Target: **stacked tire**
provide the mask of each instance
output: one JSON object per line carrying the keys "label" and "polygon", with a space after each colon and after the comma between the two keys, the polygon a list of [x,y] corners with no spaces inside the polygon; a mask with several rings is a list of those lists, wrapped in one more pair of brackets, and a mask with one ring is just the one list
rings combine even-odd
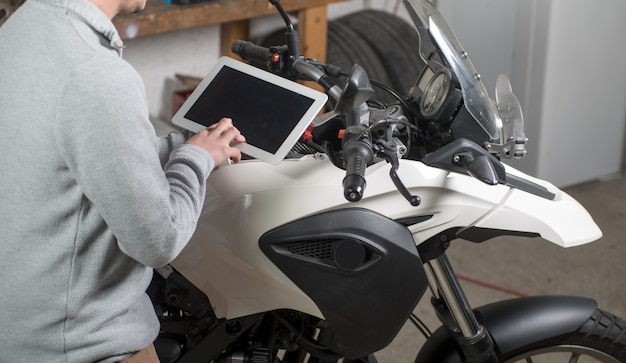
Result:
{"label": "stacked tire", "polygon": [[[424,63],[419,54],[419,37],[415,29],[404,19],[396,15],[380,10],[366,9],[328,22],[327,53],[327,63],[340,67],[345,73],[349,73],[354,64],[358,64],[366,70],[370,79],[387,85],[402,96],[406,96],[424,67]],[[284,44],[284,30],[281,29],[265,37],[260,43],[265,46]],[[396,101],[391,95],[375,86],[377,100],[386,103]]]}

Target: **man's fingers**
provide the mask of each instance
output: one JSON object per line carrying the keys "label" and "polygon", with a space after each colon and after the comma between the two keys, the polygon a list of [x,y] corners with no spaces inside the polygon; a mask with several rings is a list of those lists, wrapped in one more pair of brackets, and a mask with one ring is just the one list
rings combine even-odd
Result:
{"label": "man's fingers", "polygon": [[219,122],[208,127],[207,129],[210,133],[217,132],[219,136],[221,134],[229,128],[233,127],[232,120],[229,118],[222,118]]}
{"label": "man's fingers", "polygon": [[199,132],[186,142],[203,148],[212,154],[217,164],[219,164],[225,160],[230,158],[234,162],[239,162],[241,159],[241,153],[239,149],[235,147],[237,144],[245,142],[245,138],[233,124],[231,118],[223,118],[218,123],[214,124]]}
{"label": "man's fingers", "polygon": [[206,129],[208,135],[211,135],[218,139],[223,137],[228,139],[229,142],[233,141],[236,143],[240,143],[245,142],[245,138],[236,127],[234,127],[230,118],[223,118],[217,123],[212,125]]}

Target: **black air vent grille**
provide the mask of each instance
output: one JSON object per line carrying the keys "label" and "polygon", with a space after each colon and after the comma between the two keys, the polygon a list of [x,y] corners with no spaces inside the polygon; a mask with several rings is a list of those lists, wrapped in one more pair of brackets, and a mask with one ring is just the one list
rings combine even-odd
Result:
{"label": "black air vent grille", "polygon": [[328,239],[330,240],[306,241],[289,242],[280,245],[290,253],[296,255],[317,259],[329,261],[333,261],[333,246],[336,241]]}

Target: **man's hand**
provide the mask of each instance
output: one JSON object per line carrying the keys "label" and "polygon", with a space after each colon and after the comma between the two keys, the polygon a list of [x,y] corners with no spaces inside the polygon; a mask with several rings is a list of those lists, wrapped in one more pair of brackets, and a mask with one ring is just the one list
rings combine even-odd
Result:
{"label": "man's hand", "polygon": [[222,118],[219,122],[210,126],[206,129],[200,131],[185,143],[201,147],[208,151],[213,156],[216,166],[221,164],[230,158],[233,162],[239,162],[241,159],[241,153],[239,149],[233,146],[240,143],[245,142],[245,138],[236,127],[234,127],[230,118]]}

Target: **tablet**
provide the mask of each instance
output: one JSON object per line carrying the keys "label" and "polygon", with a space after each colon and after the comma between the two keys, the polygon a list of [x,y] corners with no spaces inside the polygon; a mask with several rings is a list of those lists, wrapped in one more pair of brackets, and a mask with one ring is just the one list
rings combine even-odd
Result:
{"label": "tablet", "polygon": [[272,164],[277,164],[283,160],[324,105],[327,99],[326,94],[237,60],[227,57],[221,57],[209,73],[201,82],[173,117],[172,123],[196,133],[225,117],[231,118],[234,124],[246,138],[246,142],[236,146],[245,154]]}

